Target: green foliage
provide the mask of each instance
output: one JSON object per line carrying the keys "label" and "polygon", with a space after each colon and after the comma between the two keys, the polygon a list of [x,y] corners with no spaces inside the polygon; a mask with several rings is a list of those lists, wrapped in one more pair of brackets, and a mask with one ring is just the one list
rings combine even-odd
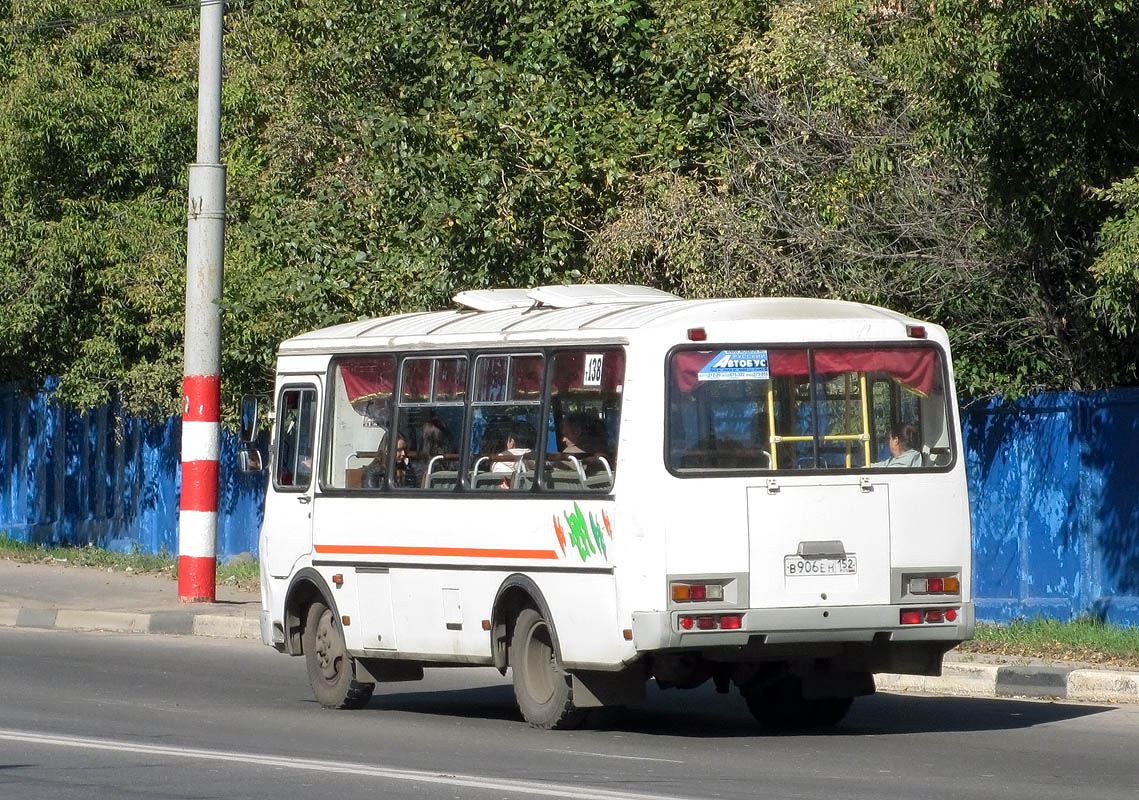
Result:
{"label": "green foliage", "polygon": [[236,19],[230,47],[245,56],[230,80],[231,204],[234,219],[227,258],[232,291],[227,304],[227,374],[246,373],[240,383],[265,385],[265,370],[277,341],[307,328],[390,312],[441,307],[458,290],[474,286],[529,285],[575,279],[584,268],[585,239],[613,210],[622,190],[641,172],[661,169],[701,175],[721,154],[720,122],[728,77],[718,56],[729,44],[745,11],[683,0],[657,3],[584,1],[537,3],[494,2],[322,3],[296,8],[292,2],[260,3],[256,13]]}
{"label": "green foliage", "polygon": [[21,379],[37,383],[50,374],[61,376],[60,395],[83,407],[105,402],[116,388],[129,408],[176,410],[181,359],[181,287],[184,283],[184,210],[183,165],[192,156],[193,82],[196,54],[188,15],[162,15],[70,29],[20,29],[46,19],[82,17],[123,8],[122,2],[18,4],[5,21],[0,38],[0,297],[6,312],[0,328],[0,379]]}
{"label": "green foliage", "polygon": [[[581,280],[634,280],[697,295],[798,293],[879,302],[947,325],[957,348],[959,387],[977,393],[1100,386],[1133,378],[1137,351],[1134,199],[1139,103],[1131,86],[1139,64],[1139,15],[1130,0],[937,0],[787,0],[777,3],[688,0],[304,0],[250,0],[232,5],[226,19],[223,154],[229,172],[222,387],[228,398],[269,387],[276,343],[307,329],[385,313],[443,307],[458,289]],[[117,396],[132,410],[173,411],[180,397],[185,253],[185,167],[194,158],[197,9],[155,12],[148,0],[51,0],[0,4],[0,303],[0,379],[38,384],[57,374],[61,399],[86,407]],[[43,26],[44,21],[102,16],[105,21]]]}
{"label": "green foliage", "polygon": [[744,66],[728,134],[730,179],[716,182],[649,178],[626,197],[622,213],[595,238],[595,277],[633,279],[658,275],[666,285],[706,294],[756,293],[825,296],[882,304],[943,323],[956,348],[958,388],[973,394],[1102,387],[1134,379],[1139,346],[1133,325],[1136,288],[1128,201],[1121,217],[1111,218],[1103,200],[1119,198],[1090,190],[1131,175],[1139,147],[1139,96],[1132,87],[1139,51],[1134,3],[1092,0],[1070,3],[1009,2],[790,0],[774,7],[768,29],[741,39],[736,51]]}
{"label": "green foliage", "polygon": [[1097,192],[1097,197],[1109,201],[1120,213],[1106,220],[1100,230],[1100,253],[1091,267],[1098,282],[1094,306],[1118,335],[1132,337],[1139,331],[1139,215],[1139,173],[1117,182],[1108,189]]}

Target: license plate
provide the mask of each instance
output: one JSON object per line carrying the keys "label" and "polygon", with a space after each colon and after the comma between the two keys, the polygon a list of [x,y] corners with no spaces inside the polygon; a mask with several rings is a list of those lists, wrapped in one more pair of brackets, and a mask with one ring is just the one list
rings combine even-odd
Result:
{"label": "license plate", "polygon": [[857,573],[857,560],[856,556],[806,558],[796,555],[787,555],[785,559],[785,576],[849,575]]}

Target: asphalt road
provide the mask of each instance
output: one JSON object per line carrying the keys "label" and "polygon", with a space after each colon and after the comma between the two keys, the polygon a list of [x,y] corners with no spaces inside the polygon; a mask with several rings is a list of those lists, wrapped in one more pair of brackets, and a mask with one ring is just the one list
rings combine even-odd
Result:
{"label": "asphalt road", "polygon": [[430,670],[424,682],[388,685],[360,712],[326,712],[311,699],[301,659],[289,659],[255,643],[194,637],[126,636],[0,629],[0,800],[90,800],[98,798],[387,798],[674,798],[1022,798],[1034,800],[1139,798],[1139,708],[881,694],[860,700],[842,725],[830,733],[784,736],[759,732],[737,695],[718,696],[710,687],[688,692],[652,692],[644,706],[598,719],[592,729],[569,732],[536,732],[520,720],[509,683],[492,670]]}

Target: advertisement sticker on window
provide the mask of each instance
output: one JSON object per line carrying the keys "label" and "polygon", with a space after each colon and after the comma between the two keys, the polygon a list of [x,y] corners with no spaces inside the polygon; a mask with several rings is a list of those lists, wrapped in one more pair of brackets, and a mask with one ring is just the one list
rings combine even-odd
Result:
{"label": "advertisement sticker on window", "polygon": [[722,351],[715,356],[697,373],[698,381],[735,380],[766,380],[770,378],[767,350],[753,350],[751,351]]}

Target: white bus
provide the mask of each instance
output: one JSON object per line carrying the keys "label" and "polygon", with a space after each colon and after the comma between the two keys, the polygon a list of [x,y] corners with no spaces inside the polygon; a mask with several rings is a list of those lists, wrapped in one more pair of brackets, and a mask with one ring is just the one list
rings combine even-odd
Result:
{"label": "white bus", "polygon": [[665,688],[692,688],[711,680],[721,693],[736,685],[758,722],[774,728],[827,726],[841,720],[855,697],[874,692],[874,672],[939,675],[944,652],[972,635],[969,507],[948,341],[943,328],[869,305],[808,299],[683,299],[645,287],[602,285],[462,292],[455,311],[407,314],[341,325],[291,338],[279,347],[269,482],[260,547],[263,642],[286,654],[304,656],[315,697],[328,708],[366,705],[376,683],[420,679],[426,666],[482,665],[510,671],[521,715],[534,727],[573,727],[591,707],[636,703],[650,678]]}

